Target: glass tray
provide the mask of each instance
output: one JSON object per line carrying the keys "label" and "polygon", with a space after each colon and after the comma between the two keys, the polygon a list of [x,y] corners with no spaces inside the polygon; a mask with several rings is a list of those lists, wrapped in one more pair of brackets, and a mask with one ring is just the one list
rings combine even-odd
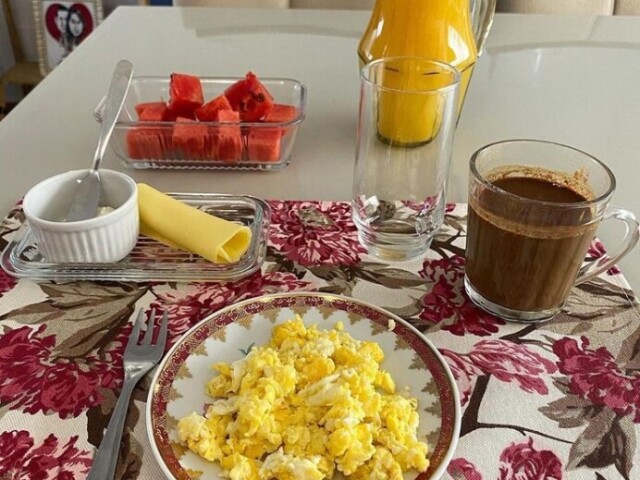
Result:
{"label": "glass tray", "polygon": [[233,281],[247,276],[258,270],[265,260],[270,220],[270,206],[262,200],[249,196],[237,196],[217,194],[195,194],[169,193],[173,197],[213,215],[248,226],[252,232],[252,239],[248,250],[238,262],[227,264],[214,264],[197,255],[168,247],[142,235],[133,251],[124,259],[116,263],[50,263],[43,258],[39,251],[32,232],[28,225],[23,226],[20,235],[6,246],[0,258],[0,264],[7,273],[15,277],[42,280],[66,281],[75,280],[97,280],[142,282],[157,281]]}
{"label": "glass tray", "polygon": [[[306,89],[304,85],[296,80],[276,78],[260,78],[262,83],[274,97],[274,102],[296,107],[297,116],[289,121],[279,122],[241,122],[241,159],[210,158],[212,150],[209,136],[205,141],[206,148],[185,151],[173,145],[172,136],[174,128],[179,122],[166,121],[158,122],[139,121],[135,106],[140,103],[166,101],[170,96],[170,80],[168,75],[163,77],[133,77],[122,111],[114,129],[110,144],[114,152],[129,168],[142,169],[233,170],[280,170],[289,165],[298,129],[305,116]],[[240,78],[222,77],[200,77],[205,100],[209,101],[221,94]],[[193,122],[195,126],[204,127],[212,133],[220,128],[228,128],[228,124],[216,122]],[[273,147],[272,157],[264,158],[264,144],[251,138],[259,139],[270,138],[268,144]],[[103,98],[94,111],[94,118],[101,123],[106,98]]]}

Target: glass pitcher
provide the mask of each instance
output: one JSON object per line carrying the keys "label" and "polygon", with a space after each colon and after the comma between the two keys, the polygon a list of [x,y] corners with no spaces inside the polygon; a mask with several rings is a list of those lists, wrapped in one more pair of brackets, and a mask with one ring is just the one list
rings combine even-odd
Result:
{"label": "glass pitcher", "polygon": [[361,39],[358,50],[358,54],[361,66],[379,58],[394,56],[422,56],[445,62],[457,68],[461,76],[457,111],[460,112],[478,54],[474,25],[479,39],[483,41],[491,24],[493,9],[489,7],[494,0],[472,0],[473,4],[469,5],[469,0],[376,0],[369,23]]}
{"label": "glass pitcher", "polygon": [[496,0],[470,0],[471,23],[473,32],[476,42],[479,57],[482,53],[483,47],[492,25],[496,7]]}

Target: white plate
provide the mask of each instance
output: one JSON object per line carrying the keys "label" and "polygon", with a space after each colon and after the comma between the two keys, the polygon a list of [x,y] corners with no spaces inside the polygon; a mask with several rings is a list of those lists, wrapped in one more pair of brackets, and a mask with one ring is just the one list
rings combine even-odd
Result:
{"label": "white plate", "polygon": [[[178,420],[194,411],[203,413],[204,405],[212,400],[205,393],[205,385],[214,374],[210,367],[218,361],[231,362],[243,357],[253,344],[262,345],[268,343],[274,325],[292,319],[297,312],[307,326],[317,324],[319,329],[332,329],[338,321],[342,321],[347,332],[357,340],[378,342],[386,354],[381,366],[391,374],[399,390],[408,385],[411,394],[417,398],[420,418],[418,437],[429,445],[430,468],[426,473],[418,475],[415,471],[405,473],[405,479],[430,480],[440,478],[450,460],[458,439],[460,424],[460,412],[458,394],[453,377],[444,360],[430,342],[412,326],[393,314],[364,302],[334,295],[313,293],[271,295],[248,300],[228,307],[204,319],[188,331],[170,350],[157,370],[152,382],[147,403],[147,424],[152,451],[168,479],[189,480],[188,469],[202,472],[199,480],[219,480],[219,466],[195,455],[177,442],[176,428]],[[389,320],[396,322],[393,331],[388,330]]]}

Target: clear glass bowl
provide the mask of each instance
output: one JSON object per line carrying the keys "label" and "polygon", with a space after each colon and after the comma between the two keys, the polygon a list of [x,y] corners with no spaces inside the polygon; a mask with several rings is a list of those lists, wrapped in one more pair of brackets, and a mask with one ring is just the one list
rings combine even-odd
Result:
{"label": "clear glass bowl", "polygon": [[211,214],[249,227],[252,232],[252,240],[248,249],[241,259],[234,263],[226,264],[214,264],[197,255],[168,247],[145,236],[140,236],[138,242],[132,252],[121,261],[114,263],[60,263],[46,262],[39,250],[37,243],[28,223],[24,226],[20,235],[6,246],[0,257],[0,264],[5,271],[15,277],[42,280],[66,281],[73,280],[102,280],[144,282],[151,281],[233,281],[247,276],[258,270],[264,261],[266,254],[271,211],[269,205],[265,201],[249,196],[238,196],[218,194],[182,194],[172,193],[171,196]]}
{"label": "clear glass bowl", "polygon": [[[242,155],[239,161],[208,158],[199,151],[191,152],[173,146],[172,137],[173,129],[177,122],[139,122],[135,107],[138,103],[169,101],[170,77],[133,77],[119,120],[115,127],[111,140],[111,145],[115,153],[129,167],[140,169],[206,169],[245,170],[275,170],[285,168],[289,163],[298,128],[304,119],[306,92],[304,85],[294,79],[260,78],[262,83],[272,95],[275,103],[290,105],[297,108],[298,116],[289,122],[241,122]],[[252,132],[274,138],[279,137],[279,151],[277,157],[267,161],[252,157],[252,153],[249,144]],[[236,78],[212,78],[200,77],[205,103],[223,93],[225,89],[240,79]],[[149,144],[143,144],[142,148],[131,146],[132,136],[141,131],[151,135]],[[228,125],[217,122],[194,122],[213,131],[221,126]],[[94,115],[97,121],[101,122],[105,99],[103,98],[95,110]]]}

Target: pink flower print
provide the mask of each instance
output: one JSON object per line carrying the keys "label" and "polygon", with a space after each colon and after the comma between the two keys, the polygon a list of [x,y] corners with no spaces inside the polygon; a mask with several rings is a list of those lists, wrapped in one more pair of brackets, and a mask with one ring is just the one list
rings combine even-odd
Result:
{"label": "pink flower print", "polygon": [[536,392],[540,394],[548,394],[548,388],[543,379],[545,374],[557,372],[556,365],[551,361],[530,350],[526,346],[503,340],[482,340],[475,344],[468,355],[470,361],[485,372],[504,382],[516,381],[521,389],[527,392]]}
{"label": "pink flower print", "polygon": [[423,265],[420,275],[433,283],[430,290],[422,299],[422,310],[420,314],[420,318],[431,323],[437,323],[444,319],[455,316],[456,310],[464,303],[464,299],[461,295],[460,287],[462,279],[464,276],[464,259],[459,256],[454,256],[450,258],[443,258],[436,260],[426,260]]}
{"label": "pink flower print", "polygon": [[504,382],[517,382],[524,391],[548,394],[548,388],[543,379],[544,374],[554,373],[557,369],[555,364],[536,353],[531,351],[525,346],[502,340],[482,340],[474,345],[469,354],[461,354],[445,349],[439,349],[451,369],[461,395],[461,406],[466,405],[473,390],[477,376],[491,374],[497,379]]}
{"label": "pink flower print", "polygon": [[[605,248],[601,241],[595,239],[591,244],[588,250],[586,259],[592,261],[596,261],[601,258],[607,253]],[[620,269],[615,265],[605,272],[609,275],[616,275],[621,273]]]}
{"label": "pink flower print", "polygon": [[441,276],[438,280],[431,288],[430,292],[422,298],[422,311],[420,315],[421,318],[431,323],[438,323],[440,320],[453,317],[456,313],[458,292],[456,290],[454,284],[450,283],[446,276]]}
{"label": "pink flower print", "polygon": [[485,374],[480,368],[476,366],[465,356],[446,349],[439,349],[440,353],[443,355],[449,366],[456,381],[457,386],[461,396],[461,406],[465,406],[467,403],[473,390],[477,376]]}
{"label": "pink flower print", "polygon": [[335,265],[352,265],[357,263],[366,251],[358,240],[356,228],[351,219],[351,205],[347,202],[322,202],[314,201],[294,202],[271,201],[272,210],[270,236],[270,242],[276,250],[283,253],[288,258],[304,266]]}
{"label": "pink flower print", "polygon": [[186,291],[180,291],[179,296],[177,291],[173,291],[160,295],[157,300],[150,305],[150,309],[155,307],[167,311],[168,315],[169,330],[166,348],[168,350],[175,342],[179,338],[194,325],[210,314],[232,303],[234,293],[226,284],[202,282],[190,284]]}
{"label": "pink flower print", "polygon": [[464,458],[457,458],[452,460],[447,468],[447,472],[453,477],[457,480],[483,480],[481,474],[473,464]]}
{"label": "pink flower print", "polygon": [[589,341],[586,337],[582,337],[580,346],[575,339],[565,337],[553,343],[553,351],[559,357],[558,366],[561,373],[569,376],[570,380],[569,387],[572,393],[589,400],[596,405],[606,406],[621,416],[632,414],[634,423],[640,423],[640,375],[636,372],[625,372],[620,369],[613,356],[605,347],[594,349],[589,348]]}
{"label": "pink flower print", "polygon": [[103,399],[101,392],[102,388],[116,388],[121,382],[121,353],[122,345],[115,342],[113,351],[105,352],[103,357],[96,353],[88,355],[86,359],[70,358],[54,355],[55,335],[44,336],[45,325],[36,330],[26,327],[6,331],[0,338],[0,403],[7,404],[13,408],[20,407],[27,413],[57,413],[61,418],[76,417],[88,408],[101,404]]}
{"label": "pink flower print", "polygon": [[529,437],[527,441],[520,443],[513,443],[502,452],[500,459],[499,480],[562,480],[562,465],[560,460],[556,454],[548,450],[536,450],[533,446],[533,439]]}
{"label": "pink flower print", "polygon": [[88,472],[92,461],[90,453],[75,446],[78,436],[71,437],[64,446],[52,433],[37,447],[33,438],[25,431],[12,431],[0,433],[0,478],[15,480],[71,480],[82,477]]}
{"label": "pink flower print", "polygon": [[424,263],[420,275],[428,280],[431,285],[429,292],[424,295],[421,300],[422,309],[419,316],[424,321],[435,324],[440,324],[443,329],[460,336],[465,333],[469,333],[480,336],[486,336],[496,332],[506,322],[489,314],[474,306],[466,296],[463,285],[464,271],[464,257],[455,255],[449,258],[443,258],[435,260],[427,259]]}
{"label": "pink flower print", "polygon": [[498,332],[500,325],[504,325],[505,321],[486,312],[475,306],[466,297],[465,293],[465,303],[456,311],[455,322],[441,327],[456,335],[461,336],[467,333],[479,336],[488,336]]}
{"label": "pink flower print", "polygon": [[[454,255],[447,258],[441,258],[436,260],[428,259],[423,263],[423,267],[420,273],[425,278],[433,282],[436,282],[442,278],[446,278],[447,282],[453,286],[458,284],[459,280],[463,279],[464,275],[464,269],[465,261],[464,257],[458,255]],[[458,294],[459,289],[455,290]]]}
{"label": "pink flower print", "polygon": [[0,297],[2,297],[4,293],[12,289],[16,284],[16,280],[1,269],[0,270]]}

